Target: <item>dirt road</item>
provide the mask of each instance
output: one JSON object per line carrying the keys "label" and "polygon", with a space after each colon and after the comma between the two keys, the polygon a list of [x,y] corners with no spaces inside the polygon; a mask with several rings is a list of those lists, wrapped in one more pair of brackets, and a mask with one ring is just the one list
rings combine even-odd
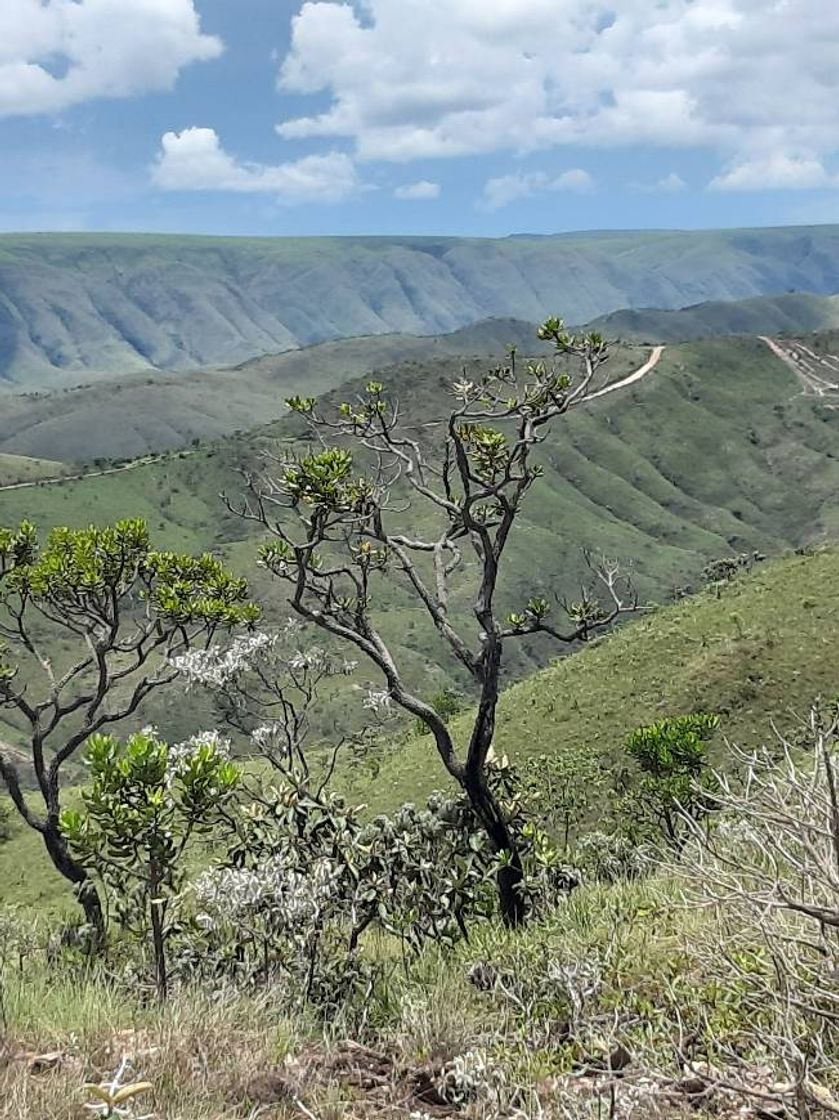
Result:
{"label": "dirt road", "polygon": [[831,355],[819,355],[799,341],[782,339],[778,340],[765,336],[759,336],[773,354],[787,364],[796,374],[806,394],[831,399],[835,396],[839,404],[839,356]]}
{"label": "dirt road", "polygon": [[[54,485],[110,475],[139,468],[164,459],[165,455],[148,455],[119,466],[53,477],[48,477],[0,485],[0,492],[30,488],[46,485]],[[179,451],[177,455],[193,454],[193,451]]]}
{"label": "dirt road", "polygon": [[[0,485],[0,492],[18,490],[47,485],[59,485],[65,483],[110,475],[127,471],[165,459],[165,455],[148,455],[119,466],[59,476],[51,478],[44,478]],[[649,358],[642,366],[628,375],[591,394],[588,399],[595,399],[629,386],[641,380],[656,367],[665,348],[662,344],[653,349]],[[176,452],[181,455],[195,453],[191,450]]]}
{"label": "dirt road", "polygon": [[619,380],[589,395],[588,399],[594,399],[624,388],[641,380],[656,367],[665,349],[664,345],[658,345],[653,349],[649,358],[646,363],[630,374]]}

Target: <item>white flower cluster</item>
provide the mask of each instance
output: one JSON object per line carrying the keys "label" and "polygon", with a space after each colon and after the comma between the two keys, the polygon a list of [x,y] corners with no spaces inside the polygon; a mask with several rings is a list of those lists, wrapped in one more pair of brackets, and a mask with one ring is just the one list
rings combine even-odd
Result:
{"label": "white flower cluster", "polygon": [[[236,637],[226,646],[216,645],[204,650],[190,650],[171,659],[170,664],[185,679],[187,688],[197,685],[218,689],[224,688],[241,675],[249,671],[275,651],[280,638],[297,638],[304,629],[295,619],[289,619],[280,633],[261,631]],[[298,673],[314,673],[331,676],[352,674],[358,662],[348,660],[334,661],[319,645],[306,648],[297,648],[288,656],[278,654],[272,665],[273,670],[286,670]]]}
{"label": "white flower cluster", "polygon": [[284,737],[284,725],[278,722],[271,722],[259,725],[251,734],[251,741],[253,745],[260,753],[272,752],[280,742],[281,745]]}
{"label": "white flower cluster", "polygon": [[298,672],[308,670],[318,672],[330,668],[325,652],[319,646],[313,646],[306,650],[297,649],[288,659],[288,664],[290,669]]}
{"label": "white flower cluster", "polygon": [[194,685],[201,685],[214,688],[222,688],[236,677],[250,669],[258,656],[273,648],[278,636],[261,630],[251,634],[238,636],[226,647],[216,645],[204,650],[196,649],[188,651],[171,659],[170,663],[186,680],[188,688]]}
{"label": "white flower cluster", "polygon": [[170,783],[187,768],[190,760],[201,747],[210,746],[220,758],[229,759],[231,752],[231,745],[230,740],[224,737],[216,730],[208,730],[197,734],[182,742],[177,744],[170,745],[168,749],[168,778]]}
{"label": "white flower cluster", "polygon": [[452,384],[452,391],[455,396],[465,402],[469,400],[474,394],[476,390],[475,383],[469,380],[464,379]]}
{"label": "white flower cluster", "polygon": [[288,660],[287,664],[290,669],[296,671],[311,671],[330,676],[349,675],[357,668],[357,661],[344,659],[340,661],[334,660],[320,647],[314,646],[307,649],[298,649]]}
{"label": "white flower cluster", "polygon": [[336,898],[338,869],[326,860],[318,860],[306,874],[289,867],[283,859],[278,858],[267,862],[255,869],[247,868],[218,869],[205,872],[193,883],[193,890],[200,904],[222,920],[235,920],[248,912],[262,911],[269,915],[273,926],[278,927],[292,937],[309,937],[309,932],[320,919],[323,912]]}
{"label": "white flower cluster", "polygon": [[376,714],[386,714],[390,712],[392,705],[392,698],[388,689],[376,689],[369,685],[365,693],[362,703],[363,708]]}

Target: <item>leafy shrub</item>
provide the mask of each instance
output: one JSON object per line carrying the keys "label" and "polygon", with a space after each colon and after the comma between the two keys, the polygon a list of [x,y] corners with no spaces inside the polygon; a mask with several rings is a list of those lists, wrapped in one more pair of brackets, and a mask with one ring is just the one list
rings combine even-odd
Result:
{"label": "leafy shrub", "polygon": [[605,776],[599,761],[586,748],[528,758],[520,768],[522,791],[528,813],[558,841],[564,854],[568,852],[572,834],[579,829],[595,805],[601,802],[604,796]]}
{"label": "leafy shrub", "polygon": [[759,552],[755,551],[751,553],[742,553],[728,557],[719,558],[710,562],[702,569],[701,576],[704,583],[713,586],[719,586],[733,580],[739,573],[751,571],[755,565],[766,560],[766,556]]}
{"label": "leafy shrub", "polygon": [[[626,750],[641,770],[641,780],[623,798],[623,807],[629,830],[643,837],[658,833],[663,836],[667,844],[678,850],[684,842],[688,822],[701,820],[713,807],[712,788],[713,778],[709,771],[708,741],[718,729],[719,721],[716,716],[699,713],[660,720],[650,725],[636,729],[627,739]],[[704,789],[701,783],[704,778],[707,782]]]}
{"label": "leafy shrub", "polygon": [[[326,789],[313,791],[304,779],[294,780],[290,772],[269,792],[257,792],[252,803],[240,814],[225,859],[198,877],[192,891],[196,906],[195,931],[191,945],[183,944],[182,963],[185,969],[229,976],[249,984],[283,979],[289,992],[329,1013],[370,988],[374,978],[373,958],[363,950],[369,933],[385,933],[396,946],[405,967],[431,944],[447,950],[468,937],[471,924],[496,912],[497,898],[493,883],[499,860],[467,799],[432,793],[424,807],[406,804],[392,814],[363,821],[360,812]],[[576,885],[577,877],[567,869],[545,834],[520,816],[514,774],[501,764],[492,770],[495,792],[516,828],[525,864],[526,906],[532,910],[546,906]]]}
{"label": "leafy shrub", "polygon": [[359,949],[365,932],[374,928],[394,936],[405,954],[417,954],[429,941],[448,946],[467,933],[467,922],[492,910],[493,893],[487,883],[494,863],[486,840],[463,803],[433,793],[424,809],[406,804],[391,817],[381,815],[364,824],[356,811],[335,794],[313,794],[303,786],[286,783],[251,805],[244,813],[224,863],[204,873],[193,885],[200,918],[213,966],[252,980],[283,974],[302,998],[327,1009],[346,998],[351,988],[370,979]]}
{"label": "leafy shrub", "polygon": [[181,890],[185,876],[184,853],[192,837],[213,831],[238,782],[238,769],[228,760],[224,744],[214,732],[177,746],[169,746],[150,729],[134,734],[124,743],[109,735],[94,735],[89,742],[87,754],[92,784],[82,792],[83,810],[66,809],[61,818],[61,828],[75,857],[98,874],[114,898],[119,923],[142,936],[150,926],[157,986],[160,997],[167,993],[166,943],[170,930],[170,911]]}
{"label": "leafy shrub", "polygon": [[[430,702],[432,707],[441,718],[446,725],[463,710],[463,699],[456,690],[449,688],[444,688],[433,696]],[[424,736],[432,734],[430,729],[422,719],[416,719],[414,726],[415,734]]]}

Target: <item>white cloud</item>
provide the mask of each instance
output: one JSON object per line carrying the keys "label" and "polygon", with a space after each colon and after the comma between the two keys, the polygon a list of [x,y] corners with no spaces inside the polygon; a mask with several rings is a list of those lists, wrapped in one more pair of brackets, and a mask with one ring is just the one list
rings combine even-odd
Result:
{"label": "white cloud", "polygon": [[789,156],[781,151],[765,156],[740,162],[721,175],[713,179],[710,185],[712,189],[737,191],[742,190],[779,189],[794,190],[824,188],[839,185],[839,177],[829,174],[819,159],[802,156]]}
{"label": "white cloud", "polygon": [[571,169],[553,178],[542,172],[517,172],[488,180],[485,184],[478,204],[480,209],[488,211],[495,211],[514,201],[548,191],[564,191],[583,192],[592,188],[594,182],[589,173],[582,169]]}
{"label": "white cloud", "polygon": [[441,192],[441,188],[439,183],[426,180],[422,180],[397,187],[394,191],[394,197],[400,200],[413,201],[430,200],[438,198]]}
{"label": "white cloud", "polygon": [[663,193],[679,193],[683,191],[687,188],[687,183],[677,172],[671,172],[657,181],[654,186],[654,190]]}
{"label": "white cloud", "polygon": [[50,0],[2,0],[0,7],[0,117],[57,112],[90,99],[105,97],[122,97],[173,87],[181,69],[193,62],[217,57],[224,47],[217,37],[203,34],[192,0]]}
{"label": "white cloud", "polygon": [[360,188],[353,161],[346,154],[337,152],[307,156],[294,161],[273,165],[237,161],[222,148],[217,134],[213,129],[193,127],[179,133],[169,132],[162,137],[160,151],[152,170],[153,181],[163,189],[186,191],[223,191],[273,194],[283,202],[334,202],[346,198]]}
{"label": "white cloud", "polygon": [[583,169],[575,168],[562,173],[548,185],[550,190],[560,190],[584,193],[593,187],[594,181],[591,175]]}
{"label": "white cloud", "polygon": [[[816,0],[621,0],[400,0],[365,0],[357,4],[307,0],[293,22],[291,47],[280,69],[280,88],[301,94],[326,92],[332,100],[324,112],[280,122],[277,129],[285,137],[341,137],[353,140],[359,158],[395,161],[502,151],[524,152],[561,145],[711,147],[732,167],[778,157],[797,164],[839,154],[839,115],[836,111],[836,59],[839,48],[839,4]],[[773,180],[755,180],[755,186],[772,186]]]}

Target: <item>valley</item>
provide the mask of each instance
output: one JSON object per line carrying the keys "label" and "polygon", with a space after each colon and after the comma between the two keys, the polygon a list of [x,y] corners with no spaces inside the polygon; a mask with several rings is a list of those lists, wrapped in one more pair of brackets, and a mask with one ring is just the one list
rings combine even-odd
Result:
{"label": "valley", "polygon": [[839,5],[810,0],[289,0],[0,0],[0,1120],[839,1120]]}
{"label": "valley", "polygon": [[[609,338],[609,361],[594,381],[587,406],[558,415],[534,453],[540,474],[519,515],[496,590],[497,609],[512,620],[526,603],[565,604],[588,592],[592,558],[605,557],[631,578],[639,609],[612,632],[568,647],[543,634],[506,640],[492,748],[511,789],[521,791],[549,861],[528,880],[541,892],[555,860],[571,859],[583,883],[504,945],[531,945],[541,960],[561,920],[560,944],[616,944],[611,926],[594,927],[586,909],[623,915],[648,893],[672,906],[668,859],[641,813],[648,788],[626,751],[638,728],[656,728],[692,712],[712,721],[706,757],[725,780],[779,728],[796,727],[815,699],[835,696],[839,591],[839,343],[833,296],[790,294],[680,308],[618,311],[588,325]],[[433,449],[458,383],[476,384],[515,350],[518,369],[553,360],[531,324],[518,318],[493,318],[438,335],[382,334],[312,343],[216,369],[141,370],[121,376],[88,377],[75,387],[0,392],[0,528],[32,521],[40,538],[139,516],[148,524],[154,548],[213,556],[246,581],[269,629],[285,630],[291,609],[288,593],[258,559],[265,533],[236,514],[253,471],[314,449],[299,415],[288,413],[287,396],[317,394],[330,410],[369,399],[371,377],[410,419],[412,436]],[[345,803],[362,829],[425,828],[458,792],[416,720],[372,716],[368,698],[381,696],[381,675],[363,659],[354,670],[322,682],[306,719],[307,765],[327,767],[330,793],[304,810],[332,830]],[[453,705],[446,729],[457,752],[465,753],[476,722],[477,681],[449,652],[399,566],[376,580],[369,615],[410,689]],[[184,752],[197,731],[221,726],[253,812],[288,812],[289,780],[260,754],[212,688],[177,682],[152,693],[112,729],[135,751],[157,727]],[[46,929],[72,930],[78,903],[45,854],[43,839],[0,799],[0,936],[19,937],[20,915],[36,915]],[[34,698],[79,656],[72,628],[57,638],[49,628],[50,605],[12,679]],[[23,799],[37,810],[40,796],[23,720],[7,706],[0,710],[0,753],[22,778]],[[447,621],[467,634],[474,633],[474,563],[454,572],[446,598]],[[435,517],[399,483],[385,517],[410,519],[412,536],[435,536]],[[671,917],[656,957],[675,952],[671,969],[680,969],[697,944],[696,921]],[[72,811],[90,805],[89,765],[72,757],[63,768],[62,804]],[[218,837],[192,841],[182,874],[201,889],[194,872],[225,851]],[[448,951],[440,976],[451,991],[453,950],[465,975],[475,975],[471,940]],[[41,964],[26,965],[39,1016],[50,1005]],[[58,1010],[78,1023],[77,997],[51,982]],[[627,958],[646,985],[647,940]],[[453,856],[446,854],[422,907],[434,902]],[[635,1059],[655,1067],[667,1061],[634,1040]],[[172,945],[189,946],[197,935],[188,927],[167,934]],[[327,638],[316,658],[346,655],[344,645]],[[470,919],[484,946],[499,924]],[[329,770],[334,742],[356,743]],[[339,858],[357,860],[350,826]],[[124,704],[130,686],[116,683],[109,700]],[[397,926],[390,925],[377,953],[389,954]],[[295,839],[296,860],[319,832]],[[703,966],[715,991],[720,983],[717,963]],[[297,652],[292,659],[298,673],[310,654]],[[540,985],[545,970],[538,964],[527,972]],[[67,556],[72,580],[86,579]],[[21,1083],[16,1056],[7,1075]],[[470,860],[483,843],[472,833]],[[184,987],[171,1006],[185,1007]]]}
{"label": "valley", "polygon": [[[514,547],[500,593],[511,608],[527,593],[566,596],[585,579],[585,551],[612,556],[631,566],[642,601],[666,602],[679,587],[694,584],[703,565],[721,555],[756,550],[770,554],[836,539],[839,519],[835,498],[839,481],[837,414],[821,397],[800,395],[792,368],[757,337],[721,337],[664,346],[617,345],[593,404],[558,423],[540,454],[545,473],[532,504],[523,511],[520,541]],[[259,535],[222,505],[222,493],[235,501],[242,490],[241,469],[251,469],[266,452],[284,452],[299,431],[292,418],[285,417],[249,430],[122,462],[94,464],[47,482],[43,477],[7,483],[0,496],[6,525],[29,517],[43,533],[53,526],[111,522],[128,513],[146,518],[158,546],[220,554],[247,577],[272,618],[283,617],[275,589],[255,562]],[[432,423],[459,366],[476,374],[504,354],[500,339],[535,349],[532,327],[505,322],[475,328],[465,336],[441,336],[424,357],[378,366],[375,349],[387,340],[386,364],[406,343],[401,339],[331,343],[300,354],[306,365],[295,374],[296,353],[265,358],[236,372],[246,393],[251,377],[270,377],[274,395],[269,417],[285,411],[282,400],[293,389],[316,388],[309,371],[319,368],[328,402],[356,393],[363,381],[338,384],[354,370],[375,372],[420,423]],[[397,583],[378,592],[382,626],[409,669],[410,680],[433,690],[453,678],[430,623]],[[144,715],[185,735],[192,725],[213,718],[197,699],[161,694],[144,709]],[[551,657],[551,643],[533,639],[512,650],[505,668],[508,681],[521,678]],[[332,698],[323,710],[324,726],[338,715],[352,727],[363,715],[349,693]],[[89,456],[106,450],[96,440],[113,438],[115,422],[84,421]],[[469,614],[468,585],[453,587],[453,608],[459,618]],[[159,408],[155,383],[137,387],[152,409]],[[98,391],[95,387],[57,396],[56,401]],[[453,679],[461,689],[469,686],[457,668]],[[65,409],[70,431],[77,419]],[[497,353],[476,358],[482,347]]]}

